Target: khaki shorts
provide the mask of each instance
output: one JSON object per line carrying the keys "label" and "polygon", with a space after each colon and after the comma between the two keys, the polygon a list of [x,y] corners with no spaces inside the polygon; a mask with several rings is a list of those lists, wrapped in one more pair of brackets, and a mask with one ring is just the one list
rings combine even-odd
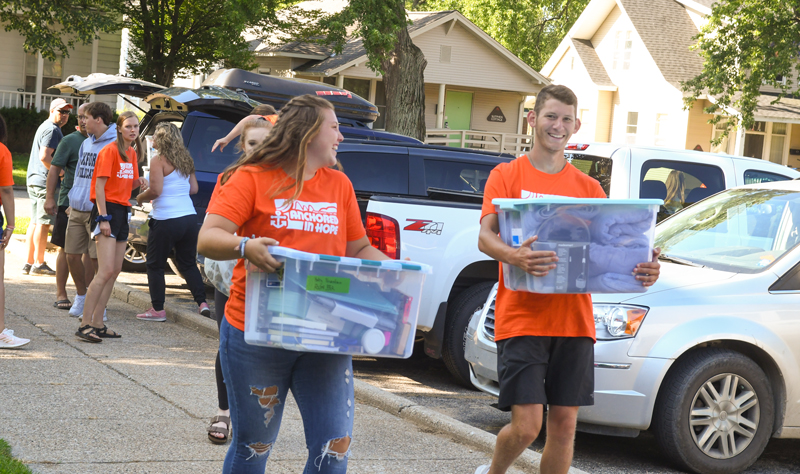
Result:
{"label": "khaki shorts", "polygon": [[37,186],[28,186],[27,189],[31,206],[31,224],[50,225],[54,225],[56,216],[49,214],[45,211],[46,188]]}
{"label": "khaki shorts", "polygon": [[63,250],[68,254],[83,254],[88,253],[90,258],[97,259],[96,243],[91,239],[90,221],[90,211],[79,211],[71,208],[69,216],[66,233],[66,244]]}

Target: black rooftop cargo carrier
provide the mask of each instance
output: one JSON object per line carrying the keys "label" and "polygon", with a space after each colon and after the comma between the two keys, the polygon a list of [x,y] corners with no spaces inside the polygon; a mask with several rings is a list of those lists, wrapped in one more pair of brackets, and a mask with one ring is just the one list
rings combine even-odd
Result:
{"label": "black rooftop cargo carrier", "polygon": [[201,86],[217,86],[226,88],[231,90],[244,92],[249,98],[262,103],[272,105],[277,111],[284,106],[291,98],[306,94],[319,95],[333,103],[337,116],[351,119],[366,123],[374,122],[378,117],[378,111],[377,107],[361,97],[339,88],[333,87],[321,82],[299,79],[289,79],[259,74],[239,69],[221,69],[214,72],[203,82]]}

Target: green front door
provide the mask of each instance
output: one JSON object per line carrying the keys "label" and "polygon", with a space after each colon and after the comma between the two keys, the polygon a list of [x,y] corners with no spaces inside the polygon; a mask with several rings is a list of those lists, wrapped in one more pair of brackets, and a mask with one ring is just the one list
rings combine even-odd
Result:
{"label": "green front door", "polygon": [[[453,130],[469,130],[471,126],[471,114],[473,94],[471,92],[447,91],[445,101],[445,116],[446,128]],[[457,135],[449,135],[449,139],[453,140],[447,145],[461,147],[461,134]]]}

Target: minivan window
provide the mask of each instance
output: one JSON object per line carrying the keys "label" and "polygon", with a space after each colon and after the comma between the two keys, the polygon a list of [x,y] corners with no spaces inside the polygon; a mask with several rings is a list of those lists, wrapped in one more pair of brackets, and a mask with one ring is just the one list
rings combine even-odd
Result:
{"label": "minivan window", "polygon": [[217,149],[212,154],[211,150],[216,140],[224,137],[233,129],[234,124],[225,120],[205,117],[197,117],[188,144],[188,149],[194,161],[196,171],[202,172],[219,173],[236,160],[239,155],[235,146],[238,142],[238,138],[233,140],[221,151]]}
{"label": "minivan window", "polygon": [[613,162],[611,159],[590,155],[574,153],[564,155],[571,164],[584,173],[595,179],[599,182],[605,193],[608,197],[610,191],[611,175]]}
{"label": "minivan window", "polygon": [[345,173],[351,181],[356,192],[373,192],[393,194],[408,194],[408,182],[409,178],[408,155],[388,153],[379,155],[373,153],[341,152],[336,155],[341,164]]}
{"label": "minivan window", "polygon": [[771,182],[776,181],[782,181],[792,179],[788,177],[783,175],[759,170],[747,170],[744,174],[744,184],[755,184]]}
{"label": "minivan window", "polygon": [[668,160],[648,160],[643,164],[641,172],[642,179],[640,183],[639,198],[660,199],[665,202],[659,213],[658,220],[675,213],[687,206],[725,189],[724,173],[719,167],[710,165]]}
{"label": "minivan window", "polygon": [[492,165],[485,165],[474,163],[455,161],[431,160],[425,160],[424,164],[426,183],[427,188],[437,188],[455,191],[460,191],[476,193],[483,193],[485,185],[491,171],[495,167]]}

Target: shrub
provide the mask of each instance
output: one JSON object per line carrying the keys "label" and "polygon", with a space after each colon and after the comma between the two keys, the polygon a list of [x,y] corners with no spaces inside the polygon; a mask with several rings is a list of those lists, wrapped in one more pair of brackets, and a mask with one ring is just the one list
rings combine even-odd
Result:
{"label": "shrub", "polygon": [[[36,132],[39,126],[49,117],[49,113],[45,111],[38,112],[33,109],[21,108],[0,108],[0,114],[4,119],[8,128],[8,140],[7,147],[13,152],[30,152],[31,146]],[[72,113],[67,123],[62,129],[65,135],[74,131],[77,124],[77,117],[75,113]]]}

